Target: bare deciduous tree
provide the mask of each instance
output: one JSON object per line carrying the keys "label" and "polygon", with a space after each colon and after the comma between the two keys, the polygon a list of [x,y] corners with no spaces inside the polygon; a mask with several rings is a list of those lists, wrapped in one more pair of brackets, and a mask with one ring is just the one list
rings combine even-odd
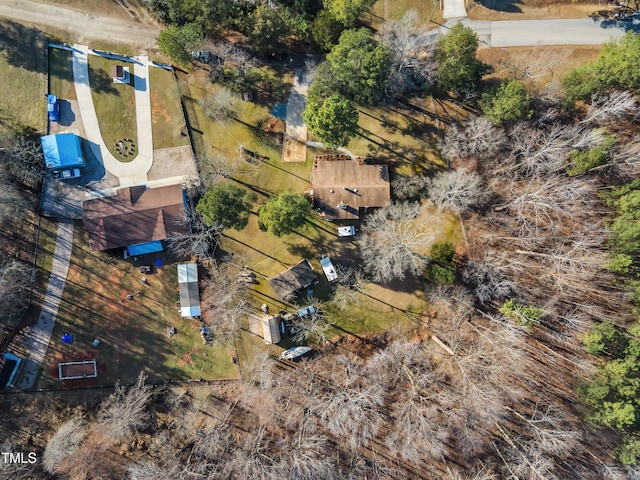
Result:
{"label": "bare deciduous tree", "polygon": [[63,462],[68,461],[69,458],[82,443],[86,436],[87,432],[87,426],[85,421],[78,417],[74,417],[63,424],[48,442],[43,455],[43,466],[48,473],[54,473],[61,468]]}
{"label": "bare deciduous tree", "polygon": [[366,291],[366,284],[369,280],[365,274],[358,269],[347,267],[341,264],[336,264],[335,268],[338,276],[337,280],[334,286],[332,302],[338,309],[343,310],[352,306],[357,306],[364,299]]}
{"label": "bare deciduous tree", "polygon": [[417,203],[395,203],[390,206],[381,208],[368,216],[366,224],[362,228],[361,252],[366,268],[371,274],[375,281],[389,281],[395,278],[403,279],[408,275],[417,275],[421,273],[426,263],[426,258],[422,253],[431,240],[433,233],[428,232],[427,226],[416,220],[421,210],[421,205]]}
{"label": "bare deciduous tree", "polygon": [[205,114],[209,119],[223,124],[231,119],[235,109],[236,99],[232,92],[228,89],[223,87],[218,87],[212,91],[208,92],[206,96],[199,100],[199,104],[202,108]]}
{"label": "bare deciduous tree", "polygon": [[623,120],[637,114],[637,103],[634,95],[627,91],[614,91],[607,94],[593,96],[585,117],[580,123],[583,124],[590,124],[605,125],[616,120]]}
{"label": "bare deciduous tree", "polygon": [[27,265],[15,259],[10,259],[0,262],[0,296],[1,300],[0,307],[0,311],[5,319],[12,318],[26,307],[28,300],[27,294],[29,285],[31,284],[31,268]]}
{"label": "bare deciduous tree", "polygon": [[201,307],[210,327],[213,331],[215,341],[223,341],[231,338],[236,334],[238,320],[250,311],[250,307],[245,284],[239,278],[235,277],[227,265],[210,262],[207,270],[207,274],[203,281],[203,293],[201,301]]}
{"label": "bare deciduous tree", "polygon": [[507,278],[503,272],[496,268],[496,263],[490,256],[483,259],[470,259],[467,263],[462,273],[463,281],[472,287],[476,296],[481,303],[486,303],[495,299],[504,298],[508,297],[515,289],[515,283]]}
{"label": "bare deciduous tree", "polygon": [[35,139],[26,137],[22,135],[15,136],[5,135],[0,139],[0,160],[9,173],[20,182],[27,185],[34,186],[38,185],[43,180],[45,173],[45,167],[44,158],[41,145]]}
{"label": "bare deciduous tree", "polygon": [[502,127],[496,125],[488,119],[484,117],[477,117],[463,125],[454,125],[448,129],[442,147],[442,151],[445,157],[450,161],[459,158],[467,158],[474,157],[480,159],[486,159],[495,155],[506,145],[507,137]]}
{"label": "bare deciduous tree", "polygon": [[510,158],[517,165],[520,172],[525,176],[532,177],[562,171],[566,166],[569,152],[574,148],[575,131],[571,127],[564,124],[555,123],[548,128],[540,129],[531,127],[528,123],[522,122],[513,128],[509,135],[511,146]]}
{"label": "bare deciduous tree", "polygon": [[425,26],[419,20],[417,11],[413,9],[406,12],[400,20],[388,22],[383,25],[382,33],[379,37],[380,42],[388,47],[391,53],[392,66],[390,79],[387,85],[387,92],[394,94],[422,90],[427,87],[434,80],[437,69],[434,56],[435,52],[435,45]]}
{"label": "bare deciduous tree", "polygon": [[136,430],[146,425],[149,414],[147,407],[152,396],[151,387],[145,384],[146,376],[142,372],[138,377],[136,384],[127,389],[121,386],[116,387],[114,393],[103,402],[100,408],[99,421],[97,427],[105,441],[112,445],[120,443]]}
{"label": "bare deciduous tree", "polygon": [[370,442],[377,434],[383,419],[383,415],[381,409],[384,403],[383,386],[375,382],[369,382],[366,377],[362,375],[361,366],[356,359],[347,357],[339,357],[332,376],[332,383],[326,386],[318,395],[314,409],[325,427],[346,446],[353,451]]}
{"label": "bare deciduous tree", "polygon": [[391,189],[395,197],[400,200],[407,201],[411,201],[426,197],[427,191],[427,186],[429,182],[429,178],[421,175],[413,175],[409,176],[399,176],[391,182]]}
{"label": "bare deciduous tree", "polygon": [[437,174],[429,183],[428,190],[429,197],[439,209],[444,209],[451,210],[455,212],[463,212],[474,207],[479,207],[483,206],[487,198],[487,193],[483,185],[482,179],[479,174],[473,172],[471,173],[464,170],[455,170]]}

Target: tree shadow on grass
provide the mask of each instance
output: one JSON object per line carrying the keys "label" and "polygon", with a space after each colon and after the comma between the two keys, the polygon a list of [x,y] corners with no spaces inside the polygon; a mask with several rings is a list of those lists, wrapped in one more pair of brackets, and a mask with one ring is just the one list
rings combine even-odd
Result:
{"label": "tree shadow on grass", "polygon": [[42,31],[33,27],[29,27],[13,21],[4,19],[0,21],[0,53],[7,61],[10,65],[38,73],[46,73],[47,68],[43,52],[47,44],[47,39]]}
{"label": "tree shadow on grass", "polygon": [[517,5],[523,3],[519,0],[474,0],[479,4],[491,10],[510,13],[521,13],[522,9]]}
{"label": "tree shadow on grass", "polygon": [[106,93],[118,96],[120,95],[119,91],[114,86],[112,77],[104,69],[95,67],[89,64],[89,78],[91,89],[98,93]]}

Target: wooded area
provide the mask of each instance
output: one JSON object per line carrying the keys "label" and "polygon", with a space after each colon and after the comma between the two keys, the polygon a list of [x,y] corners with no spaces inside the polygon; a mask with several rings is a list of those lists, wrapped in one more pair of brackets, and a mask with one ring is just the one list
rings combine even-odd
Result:
{"label": "wooded area", "polygon": [[[3,452],[35,447],[43,460],[35,464],[0,464],[0,475],[17,480],[36,477],[122,479],[386,479],[616,479],[640,477],[639,326],[637,312],[640,290],[638,209],[640,205],[640,138],[637,127],[639,81],[627,75],[640,64],[636,33],[605,47],[597,61],[566,76],[563,96],[532,93],[522,77],[487,86],[481,79],[490,69],[476,58],[478,36],[461,24],[435,43],[425,41],[412,13],[375,37],[367,29],[350,29],[371,2],[351,0],[325,2],[283,1],[279,8],[247,2],[146,2],[173,30],[184,54],[193,40],[223,28],[240,29],[262,53],[299,37],[331,51],[309,91],[307,118],[311,132],[335,146],[348,140],[327,127],[342,117],[351,118],[356,105],[401,102],[414,94],[457,103],[466,114],[455,122],[450,116],[439,149],[447,166],[393,178],[393,203],[369,213],[357,240],[362,268],[339,268],[329,302],[338,308],[366,301],[372,284],[415,280],[430,308],[418,315],[406,313],[390,331],[353,335],[329,335],[332,327],[318,311],[302,318],[291,331],[294,341],[313,344],[318,355],[296,362],[258,353],[242,369],[242,380],[173,386],[146,384],[142,373],[136,384],[92,393],[71,392],[58,397],[20,394],[0,396],[4,437]],[[203,317],[212,317],[216,339],[234,338],[251,307],[246,289],[222,262],[211,262],[224,229],[245,229],[256,196],[222,182],[236,166],[217,158],[203,159],[204,181],[194,235],[172,240],[175,250],[207,261],[202,304]],[[311,211],[308,197],[285,190],[272,196],[257,209],[260,227],[278,238],[303,225]],[[420,214],[429,207],[462,220],[465,242],[460,247],[434,240]],[[211,80],[232,91],[241,91],[254,62],[246,52],[226,46],[226,58],[235,58],[231,70],[212,68]],[[5,308],[19,311],[27,272],[19,261],[8,260],[1,265],[0,286]],[[15,137],[2,152],[6,167],[0,179],[15,185],[10,162],[29,150],[21,137]],[[227,121],[234,101],[225,91],[202,107],[212,119]],[[329,16],[345,27],[321,36],[310,26]],[[22,195],[8,187],[2,202],[5,222]],[[357,69],[353,51],[371,68]],[[346,133],[352,136],[360,131],[352,120]]]}

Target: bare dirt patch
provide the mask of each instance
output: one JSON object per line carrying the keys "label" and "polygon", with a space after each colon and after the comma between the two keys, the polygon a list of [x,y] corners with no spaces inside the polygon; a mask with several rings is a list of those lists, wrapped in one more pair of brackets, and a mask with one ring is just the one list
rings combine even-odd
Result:
{"label": "bare dirt patch", "polygon": [[282,155],[283,162],[305,162],[306,158],[306,144],[298,141],[292,138],[287,136],[284,141],[283,146],[283,157]]}
{"label": "bare dirt patch", "polygon": [[192,358],[191,353],[192,352],[187,352],[181,356],[178,360],[177,362],[179,366],[194,366],[195,364]]}
{"label": "bare dirt patch", "polygon": [[575,3],[571,2],[556,2],[552,0],[527,0],[523,1],[513,0],[482,0],[478,1],[468,0],[467,5],[467,11],[469,18],[476,20],[519,20],[587,18],[595,12],[610,8],[606,2]]}

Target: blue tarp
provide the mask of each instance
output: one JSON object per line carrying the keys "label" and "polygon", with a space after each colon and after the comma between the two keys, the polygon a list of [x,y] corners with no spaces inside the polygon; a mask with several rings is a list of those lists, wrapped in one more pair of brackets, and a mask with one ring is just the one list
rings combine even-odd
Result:
{"label": "blue tarp", "polygon": [[68,333],[65,333],[62,337],[61,339],[62,343],[71,343],[73,340],[73,335]]}
{"label": "blue tarp", "polygon": [[287,105],[285,104],[276,104],[272,109],[272,115],[277,118],[280,119],[284,120],[286,119],[286,115]]}
{"label": "blue tarp", "polygon": [[65,133],[63,134],[49,135],[41,137],[41,142],[45,160],[46,168],[53,170],[80,167],[84,167],[85,163],[80,144],[79,137],[72,133]]}
{"label": "blue tarp", "polygon": [[163,246],[161,241],[154,241],[150,242],[138,244],[127,246],[129,256],[134,256],[163,251]]}

